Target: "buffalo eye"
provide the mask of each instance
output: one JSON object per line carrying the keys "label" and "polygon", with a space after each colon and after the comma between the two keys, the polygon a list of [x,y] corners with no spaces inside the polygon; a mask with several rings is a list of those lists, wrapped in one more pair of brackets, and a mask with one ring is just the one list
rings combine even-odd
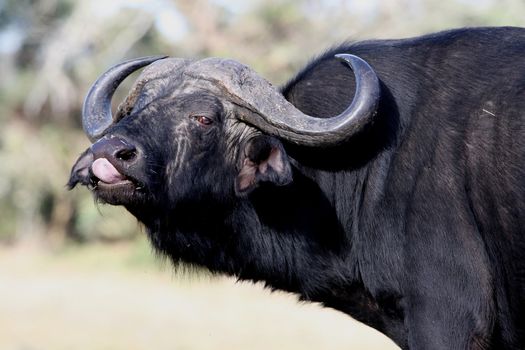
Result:
{"label": "buffalo eye", "polygon": [[206,126],[211,124],[214,122],[209,118],[205,116],[199,115],[197,116],[195,116],[194,119],[201,124]]}

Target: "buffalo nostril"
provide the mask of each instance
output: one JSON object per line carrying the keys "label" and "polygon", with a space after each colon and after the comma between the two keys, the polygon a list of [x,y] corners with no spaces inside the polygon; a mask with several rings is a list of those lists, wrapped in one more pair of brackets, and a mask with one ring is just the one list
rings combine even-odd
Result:
{"label": "buffalo nostril", "polygon": [[100,158],[106,158],[115,165],[118,163],[125,164],[130,164],[138,158],[140,153],[137,147],[120,137],[114,136],[106,136],[95,143],[91,146],[91,150],[95,159]]}
{"label": "buffalo nostril", "polygon": [[136,158],[137,154],[137,152],[135,148],[130,148],[128,149],[123,149],[118,151],[115,155],[117,159],[128,162],[133,160]]}

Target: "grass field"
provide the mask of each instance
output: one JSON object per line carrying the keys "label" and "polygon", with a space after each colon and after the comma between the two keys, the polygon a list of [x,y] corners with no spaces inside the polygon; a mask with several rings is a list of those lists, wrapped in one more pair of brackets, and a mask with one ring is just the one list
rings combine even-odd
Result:
{"label": "grass field", "polygon": [[144,241],[140,240],[131,244],[95,245],[71,247],[52,252],[27,245],[0,249],[0,350],[54,350],[171,349],[175,350],[226,349],[397,349],[386,337],[340,313],[311,304],[297,303],[295,297],[281,293],[271,293],[260,286],[247,283],[237,283],[232,279],[212,277],[206,274],[175,273],[169,265],[153,257]]}

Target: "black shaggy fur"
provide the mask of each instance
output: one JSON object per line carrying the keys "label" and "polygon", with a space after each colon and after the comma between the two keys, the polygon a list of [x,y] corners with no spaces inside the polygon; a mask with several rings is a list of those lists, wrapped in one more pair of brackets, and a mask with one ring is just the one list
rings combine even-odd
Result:
{"label": "black shaggy fur", "polygon": [[[226,114],[220,96],[182,96],[174,102],[161,91],[156,100],[138,108],[107,132],[134,142],[147,157],[130,175],[140,186],[136,200],[119,201],[110,195],[110,202],[124,205],[147,227],[153,246],[173,259],[208,267],[211,271],[230,274],[242,279],[264,281],[269,287],[297,293],[304,300],[317,301],[344,312],[382,332],[406,349],[524,349],[525,341],[525,28],[481,28],[449,31],[413,39],[363,42],[336,47],[313,61],[281,90],[285,97],[305,113],[322,118],[333,116],[344,110],[353,97],[354,79],[347,67],[332,57],[342,51],[360,56],[373,67],[381,81],[382,96],[376,121],[346,144],[336,148],[322,149],[296,146],[258,133],[250,151],[261,149],[258,155],[248,155],[249,164],[259,168],[272,149],[277,153],[269,173],[243,194],[236,190],[237,167],[229,166],[224,154],[229,150],[224,140]],[[214,123],[210,125],[182,122],[179,117],[195,106]],[[189,140],[184,161],[176,172],[160,175],[179,156],[185,140]],[[75,168],[70,186],[82,181]]]}

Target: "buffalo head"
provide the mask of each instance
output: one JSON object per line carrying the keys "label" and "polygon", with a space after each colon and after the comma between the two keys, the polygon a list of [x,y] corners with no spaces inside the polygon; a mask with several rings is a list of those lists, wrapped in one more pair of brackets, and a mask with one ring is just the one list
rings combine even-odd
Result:
{"label": "buffalo head", "polygon": [[[142,206],[163,206],[185,199],[214,198],[219,201],[244,195],[263,182],[284,185],[292,180],[291,167],[281,141],[308,146],[324,147],[336,145],[343,142],[359,131],[374,118],[380,91],[378,80],[372,68],[363,60],[355,56],[344,54],[336,56],[353,69],[356,79],[356,92],[352,103],[339,115],[325,119],[315,118],[304,114],[287,101],[277,89],[246,66],[232,60],[213,58],[198,60],[157,57],[140,58],[122,63],[111,68],[97,80],[87,95],[83,109],[83,127],[93,144],[79,159],[73,168],[69,184],[71,188],[80,183],[89,187],[104,202],[124,205],[130,209]],[[111,114],[111,99],[116,88],[130,73],[148,64],[115,115]]]}

